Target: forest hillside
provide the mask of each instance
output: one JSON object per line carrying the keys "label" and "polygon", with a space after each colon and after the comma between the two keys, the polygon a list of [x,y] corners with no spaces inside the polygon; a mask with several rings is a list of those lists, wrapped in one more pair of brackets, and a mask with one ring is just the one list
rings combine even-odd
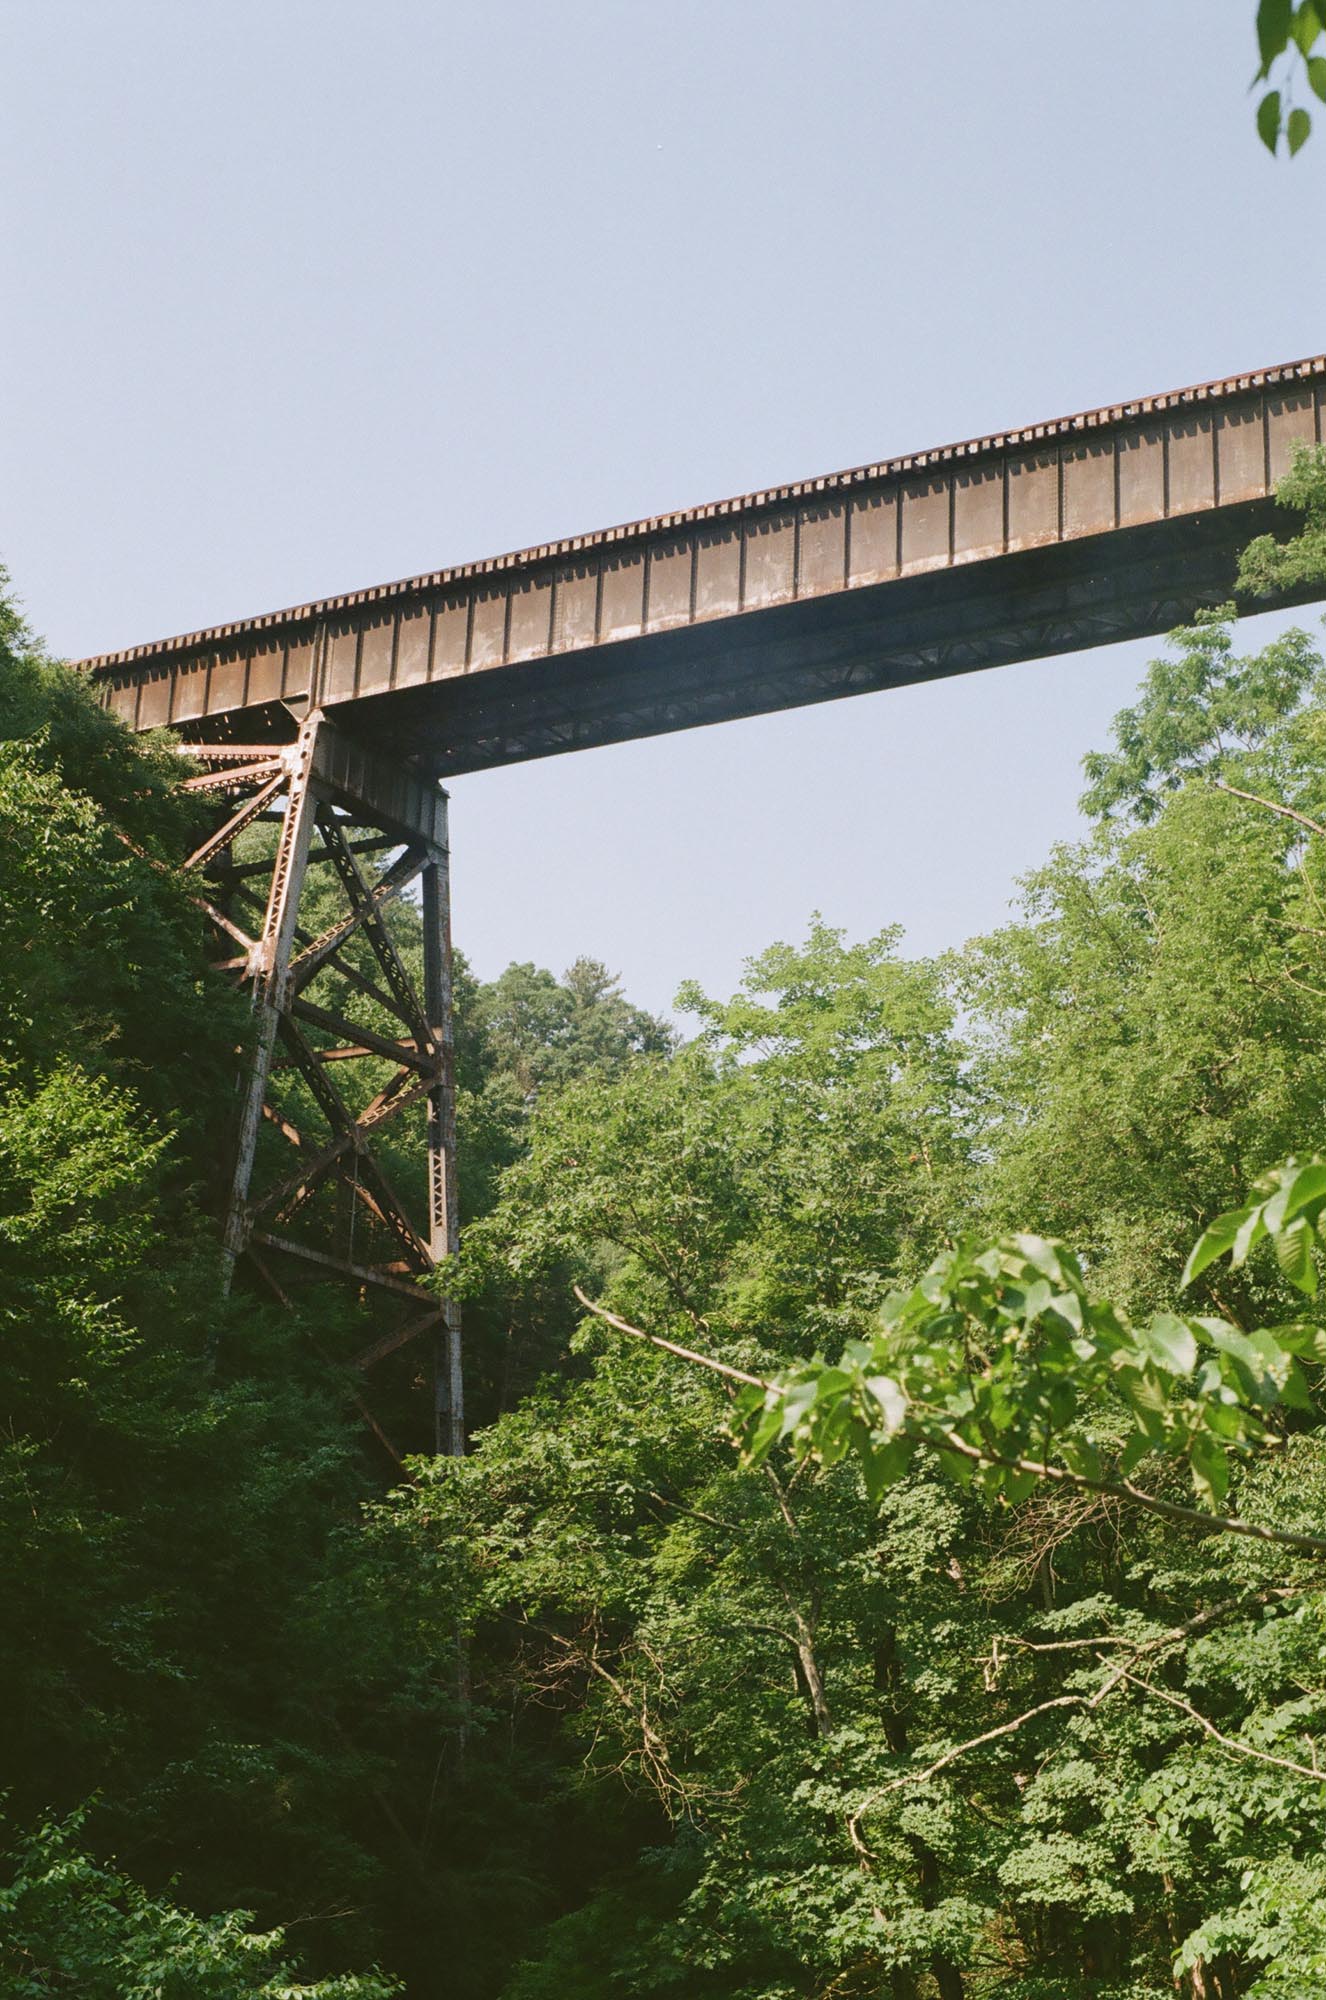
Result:
{"label": "forest hillside", "polygon": [[[336,1305],[313,1288],[293,1313],[218,1286],[214,1185],[249,1015],[207,972],[203,922],[174,871],[192,811],[170,743],[129,737],[32,638],[8,597],[0,614],[0,1295],[3,1797],[0,1994],[102,2000],[859,2000],[1231,2000],[1326,1996],[1326,1463],[1316,1248],[1326,1189],[1326,664],[1308,630],[1245,652],[1232,606],[1178,633],[1087,772],[1085,838],[1046,857],[1007,926],[938,962],[909,960],[895,929],[852,942],[817,919],[752,962],[737,995],[679,994],[684,1034],[632,1006],[600,963],[457,980],[469,1457],[389,1463],[368,1432]],[[1304,456],[1287,484],[1286,538],[1245,558],[1239,608],[1270,587],[1326,588],[1326,459]],[[419,954],[419,914],[403,900],[391,918],[402,954]]]}

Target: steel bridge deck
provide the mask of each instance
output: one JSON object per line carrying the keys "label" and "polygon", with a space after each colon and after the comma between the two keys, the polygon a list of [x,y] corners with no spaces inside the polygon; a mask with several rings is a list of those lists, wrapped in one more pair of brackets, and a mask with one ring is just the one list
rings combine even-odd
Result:
{"label": "steel bridge deck", "polygon": [[194,738],[289,738],[294,710],[313,704],[377,747],[443,776],[1159,632],[1230,593],[1239,547],[1273,522],[1273,492],[1298,443],[1321,443],[1326,422],[1326,355],[838,473],[127,649],[83,662],[109,707],[139,729],[183,725]]}

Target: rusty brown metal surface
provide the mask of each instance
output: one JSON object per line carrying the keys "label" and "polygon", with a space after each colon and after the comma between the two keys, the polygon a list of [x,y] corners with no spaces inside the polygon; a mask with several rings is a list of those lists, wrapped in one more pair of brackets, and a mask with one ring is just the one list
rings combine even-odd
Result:
{"label": "rusty brown metal surface", "polygon": [[136,727],[193,725],[217,735],[291,732],[285,703],[314,702],[399,756],[423,756],[436,771],[461,771],[1159,630],[1228,590],[1237,546],[1270,519],[1272,493],[1298,442],[1321,442],[1326,408],[1326,357],[1319,357],[770,489],[86,660],[107,704]]}

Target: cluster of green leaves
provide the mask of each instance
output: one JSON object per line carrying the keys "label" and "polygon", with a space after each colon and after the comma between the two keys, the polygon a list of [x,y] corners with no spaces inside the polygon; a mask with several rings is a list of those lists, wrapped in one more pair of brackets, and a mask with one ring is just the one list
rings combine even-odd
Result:
{"label": "cluster of green leaves", "polygon": [[[1240,561],[1237,586],[1241,597],[1255,604],[1257,598],[1274,594],[1316,596],[1326,575],[1326,451],[1299,445],[1290,468],[1277,485],[1277,500],[1297,516],[1295,532],[1282,540],[1270,534],[1257,538],[1244,550]],[[1291,703],[1281,710],[1282,721],[1293,721]],[[1310,712],[1297,718],[1299,722],[1312,719]]]}
{"label": "cluster of green leaves", "polygon": [[401,1991],[397,1983],[373,1974],[335,1976],[306,1983],[298,1979],[280,1931],[254,1933],[247,1911],[203,1919],[145,1891],[130,1878],[90,1857],[75,1845],[82,1818],[76,1814],[64,1822],[43,1824],[20,1841],[9,1859],[10,1879],[0,1890],[0,1971],[9,2000],[47,2000],[47,1996],[75,1993],[83,2000],[242,2000],[390,2000]]}
{"label": "cluster of green leaves", "polygon": [[700,1306],[691,1294],[691,1272],[734,1340],[786,1319],[793,1301],[827,1332],[858,1329],[882,1294],[881,1264],[919,1266],[918,1238],[948,1214],[961,1147],[951,1115],[964,1099],[960,1054],[951,1034],[952,1010],[936,968],[903,964],[893,930],[855,947],[817,919],[803,949],[778,948],[753,963],[743,992],[722,1006],[688,988],[682,998],[701,1016],[702,1032],[667,1061],[647,1055],[616,1073],[597,1072],[553,1101],[531,1125],[529,1152],[506,1173],[499,1208],[470,1231],[461,1264],[469,1289],[555,1280],[565,1302],[573,1279],[619,1270],[633,1302],[692,1332]]}
{"label": "cluster of green leaves", "polygon": [[1121,813],[1138,822],[1154,820],[1166,800],[1194,777],[1217,777],[1264,742],[1295,704],[1322,694],[1322,663],[1317,646],[1308,633],[1292,628],[1251,655],[1236,655],[1232,605],[1199,613],[1192,627],[1184,630],[1172,652],[1149,667],[1138,704],[1120,713],[1115,724],[1116,748],[1110,753],[1090,753],[1083,763],[1090,782],[1081,804],[1093,818]]}
{"label": "cluster of green leaves", "polygon": [[[6,1614],[0,1629],[0,1703],[8,1719],[4,1778],[17,1833],[101,1791],[89,1838],[130,1837],[145,1886],[95,1887],[95,1865],[69,1853],[33,1877],[22,1854],[6,1930],[23,1948],[11,1991],[129,1991],[141,1967],[178,1957],[177,1991],[268,1992],[280,1955],[240,1946],[247,1920],[173,1915],[150,1885],[178,1871],[192,1907],[211,1911],[280,1898],[301,1911],[277,1828],[292,1761],[271,1738],[254,1743],[253,1709],[278,1709],[284,1677],[299,1654],[300,1600],[325,1561],[337,1513],[367,1492],[342,1384],[316,1382],[306,1349],[270,1314],[220,1302],[209,1186],[232,1103],[235,1056],[248,1036],[247,1012],[209,984],[200,918],[169,866],[190,840],[195,808],[178,790],[179,762],[167,745],[137,744],[98,709],[77,677],[47,661],[6,599],[0,602],[0,822],[7,872],[0,921],[0,1311],[5,1436],[0,1441],[0,1534],[6,1550]],[[207,1358],[221,1335],[229,1363],[218,1373]],[[325,1830],[303,1844],[328,1853]],[[254,1635],[242,1658],[234,1634]]]}
{"label": "cluster of green leaves", "polygon": [[[835,1366],[816,1359],[788,1372],[766,1388],[745,1388],[738,1410],[747,1454],[758,1465],[778,1442],[829,1465],[854,1452],[875,1499],[911,1470],[917,1450],[927,1449],[962,1483],[975,1479],[989,1496],[1024,1501],[1048,1475],[1094,1486],[1125,1479],[1155,1451],[1186,1460],[1198,1497],[1215,1510],[1229,1489],[1231,1455],[1274,1440],[1273,1415],[1313,1409],[1298,1358],[1326,1361],[1326,1327],[1297,1324],[1245,1331],[1228,1319],[1163,1311],[1135,1325],[1113,1304],[1091,1298],[1079,1260],[1061,1243],[1023,1234],[990,1245],[968,1244],[940,1257],[915,1288],[884,1303],[872,1340],[850,1342]],[[1195,1277],[1226,1250],[1237,1266],[1262,1236],[1272,1239],[1282,1271],[1303,1291],[1315,1291],[1314,1226],[1326,1204],[1326,1163],[1291,1163],[1268,1176],[1259,1200],[1218,1217],[1192,1250],[1184,1279]]]}
{"label": "cluster of green leaves", "polygon": [[[767,953],[729,1004],[686,990],[700,1036],[536,1105],[526,1152],[499,1176],[497,1208],[470,1233],[466,1268],[549,1371],[459,1467],[429,1477],[378,1519],[382,1560],[408,1568],[457,1551],[477,1701],[510,1721],[513,1768],[544,1772],[574,1828],[546,1926],[503,1991],[530,2000],[573,1988],[589,1996],[1058,1996],[1314,1994],[1322,1852],[1323,1598],[1315,1541],[1326,1496],[1326,1460],[1313,1399],[1321,1342],[1271,1249],[1316,1214],[1306,1179],[1235,1262],[1212,1256],[1174,1308],[1193,1236],[1314,1127],[1326,1081],[1322,853],[1297,819],[1322,811],[1320,650],[1301,632],[1243,656],[1221,617],[1184,632],[1093,771],[1095,828],[1030,883],[1023,918],[944,968],[906,966],[889,936],[856,948],[824,929]],[[576,1278],[628,1321],[793,1392],[734,1411],[729,1382],[590,1322],[574,1337],[552,1307]],[[1269,589],[1318,587],[1309,529],[1258,556]],[[1305,1546],[1210,1534],[1212,1504]],[[766,1432],[744,1464],[724,1441],[743,1424]],[[846,1347],[845,1371],[803,1357]],[[1080,1243],[1080,1261],[1025,1225]],[[955,998],[976,1046],[957,1039]]]}
{"label": "cluster of green leaves", "polygon": [[[1251,1250],[1265,1238],[1272,1244],[1281,1272],[1300,1291],[1311,1297],[1319,1290],[1316,1256],[1321,1240],[1321,1223],[1326,1204],[1326,1163],[1316,1156],[1305,1163],[1292,1159],[1269,1171],[1259,1182],[1251,1200],[1217,1217],[1205,1230],[1190,1254],[1184,1273],[1185,1285],[1228,1251],[1234,1269],[1245,1263]],[[1284,1337],[1297,1341],[1307,1336],[1303,1329],[1285,1328]],[[1296,1348],[1318,1360],[1326,1359],[1326,1353],[1311,1347]]]}
{"label": "cluster of green leaves", "polygon": [[[582,1853],[607,1829],[636,1839],[636,1860],[580,1887],[508,1989],[525,2000],[566,1989],[597,1995],[999,1992],[1167,1993],[1176,1948],[1219,1915],[1227,1945],[1194,1952],[1195,1975],[1215,1987],[1223,1951],[1250,1966],[1269,1935],[1238,1884],[1261,1852],[1269,1864],[1318,1826],[1319,1796],[1297,1779],[1278,1834],[1250,1838],[1268,1786],[1231,1778],[1185,1717],[1131,1691],[1089,1710],[1119,1646],[1174,1648],[1166,1633],[1204,1599],[1228,1603],[1229,1631],[1202,1656],[1205,1698],[1220,1727],[1292,1758],[1309,1711],[1284,1707],[1280,1663],[1254,1687],[1233,1673],[1261,1614],[1241,1615],[1241,1596],[1285,1574],[1265,1553],[1217,1561],[1196,1533],[1180,1553],[1169,1527],[1123,1529],[1109,1500],[1012,1481],[993,1503],[983,1478],[949,1486],[919,1457],[870,1505],[859,1457],[799,1461],[776,1443],[744,1471],[723,1445],[734,1418],[723,1382],[591,1325],[557,1375],[487,1435],[468,1465],[432,1479],[381,1528],[396,1550],[466,1549],[475,1682],[501,1712],[537,1685],[539,1726],[520,1725],[520,1757],[546,1757],[553,1714]],[[678,1057],[580,1087],[535,1117],[530,1155],[504,1178],[502,1204],[470,1244],[494,1285],[504,1259],[509,1300],[552,1263],[599,1284],[619,1311],[743,1369],[772,1372],[805,1342],[867,1328],[927,1235],[944,1234],[979,1174],[979,1118],[934,980],[898,963],[887,944],[851,949],[823,929],[766,955],[730,1006],[697,1000],[705,1032]],[[1109,1331],[1181,1429],[1190,1384],[1156,1360],[1185,1361],[1187,1333],[1099,1315],[1102,1356]],[[1237,1460],[1244,1509],[1312,1520],[1323,1466],[1294,1442],[1293,1490],[1251,1497],[1262,1463]],[[1083,1706],[1066,1731],[1057,1714],[920,1782],[937,1755],[1067,1691]],[[1274,1416],[1240,1377],[1238,1340],[1208,1352],[1250,1435]],[[1095,1413],[1106,1458],[1134,1416],[1102,1358],[1114,1406]],[[991,1690],[982,1654],[1024,1642],[1035,1648]],[[1315,1617],[1291,1629],[1310,1685],[1321,1631]],[[847,1830],[855,1815],[871,1857],[865,1865]],[[1049,1310],[1032,1323],[1029,1349],[1046,1336]],[[661,1824],[638,1822],[652,1795]]]}
{"label": "cluster of green leaves", "polygon": [[1278,62],[1290,59],[1284,90],[1277,86],[1265,92],[1259,101],[1256,116],[1258,134],[1268,149],[1275,154],[1282,136],[1292,157],[1309,138],[1312,122],[1309,110],[1292,102],[1292,78],[1295,59],[1301,60],[1306,81],[1314,95],[1326,103],[1326,9],[1320,0],[1259,0],[1256,19],[1259,66],[1253,84],[1267,81]]}

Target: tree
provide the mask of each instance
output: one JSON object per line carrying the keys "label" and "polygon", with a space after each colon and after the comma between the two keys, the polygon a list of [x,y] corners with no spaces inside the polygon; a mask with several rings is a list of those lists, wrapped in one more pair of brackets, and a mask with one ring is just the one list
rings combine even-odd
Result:
{"label": "tree", "polygon": [[[308,1320],[220,1299],[209,1196],[248,1018],[208,982],[202,922],[170,865],[188,846],[192,812],[170,744],[135,740],[96,708],[84,682],[46,659],[7,599],[0,603],[0,818],[7,876],[0,911],[0,1319],[5,1432],[0,1444],[0,1531],[6,1551],[6,1614],[0,1639],[0,1702],[8,1719],[4,1779],[14,1831],[6,1930],[14,1992],[47,1992],[66,1970],[82,1991],[119,1991],[170,1963],[177,1990],[263,1994],[287,1979],[270,1915],[346,1914],[294,1932],[315,1969],[375,1957],[375,1919],[355,1916],[367,1885],[386,1874],[359,1822],[369,1750],[344,1738],[327,1712],[370,1686],[381,1661],[365,1639],[330,1662],[307,1617],[320,1585],[338,1569],[336,1532],[370,1491],[349,1384],[318,1364]],[[82,1837],[91,1853],[121,1843],[134,1854],[134,1880],[32,1829],[63,1824],[95,1794]],[[235,1908],[266,1913],[258,1935]],[[354,1981],[311,1989],[348,1997]],[[188,1907],[229,1914],[194,1921]],[[387,1990],[365,1974],[364,1995]]]}
{"label": "tree", "polygon": [[[67,1958],[86,1991],[106,1990],[128,1963],[204,1992],[202,1965],[237,1996],[304,1977],[330,1996],[355,1989],[335,1968],[391,1959],[422,1993],[444,1976],[450,1995],[493,1991],[519,1934],[514,1903],[543,1896],[533,1862],[525,1892],[488,1818],[504,1796],[529,1819],[538,1855],[556,1848],[548,1805],[502,1778],[500,1756],[464,1752],[466,1716],[457,1692],[456,1611],[438,1577],[384,1571],[363,1506],[382,1495],[385,1465],[364,1437],[356,1398],[354,1305],[312,1288],[293,1313],[244,1292],[219,1299],[214,1214],[232,1104],[234,1065],[251,1023],[207,968],[204,925],[173,865],[196,842],[172,744],[133,737],[96,708],[83,681],[46,659],[7,599],[0,599],[0,830],[7,871],[0,916],[0,1358],[6,1426],[0,1445],[0,1529],[8,1558],[0,1662],[15,1899],[26,1970]],[[602,968],[584,965],[565,984],[532,974],[554,1001],[546,1050],[534,1031],[513,1051],[486,1030],[485,989],[460,969],[463,1148],[470,1214],[482,1210],[501,1167],[521,1156],[532,1101],[515,1065],[540,1066],[539,1100],[580,1069],[619,1066],[663,1030],[626,1004]],[[501,1325],[486,1325],[482,1301],[470,1305],[471,1383],[480,1420],[520,1386]],[[392,912],[399,949],[418,957],[419,913],[404,900]],[[62,1826],[89,1802],[79,1832],[35,1859],[34,1829]],[[418,1178],[418,1148],[405,1133],[391,1166],[405,1187]],[[97,1857],[131,1854],[129,1872]]]}
{"label": "tree", "polygon": [[145,1893],[137,1883],[77,1850],[78,1819],[62,1824],[47,1824],[22,1840],[13,1858],[10,1885],[0,1891],[4,1928],[0,1959],[6,1994],[31,2000],[77,1991],[81,2000],[391,2000],[401,1988],[376,1974],[335,1976],[299,1984],[280,1931],[255,1935],[247,1911],[202,1919]]}

